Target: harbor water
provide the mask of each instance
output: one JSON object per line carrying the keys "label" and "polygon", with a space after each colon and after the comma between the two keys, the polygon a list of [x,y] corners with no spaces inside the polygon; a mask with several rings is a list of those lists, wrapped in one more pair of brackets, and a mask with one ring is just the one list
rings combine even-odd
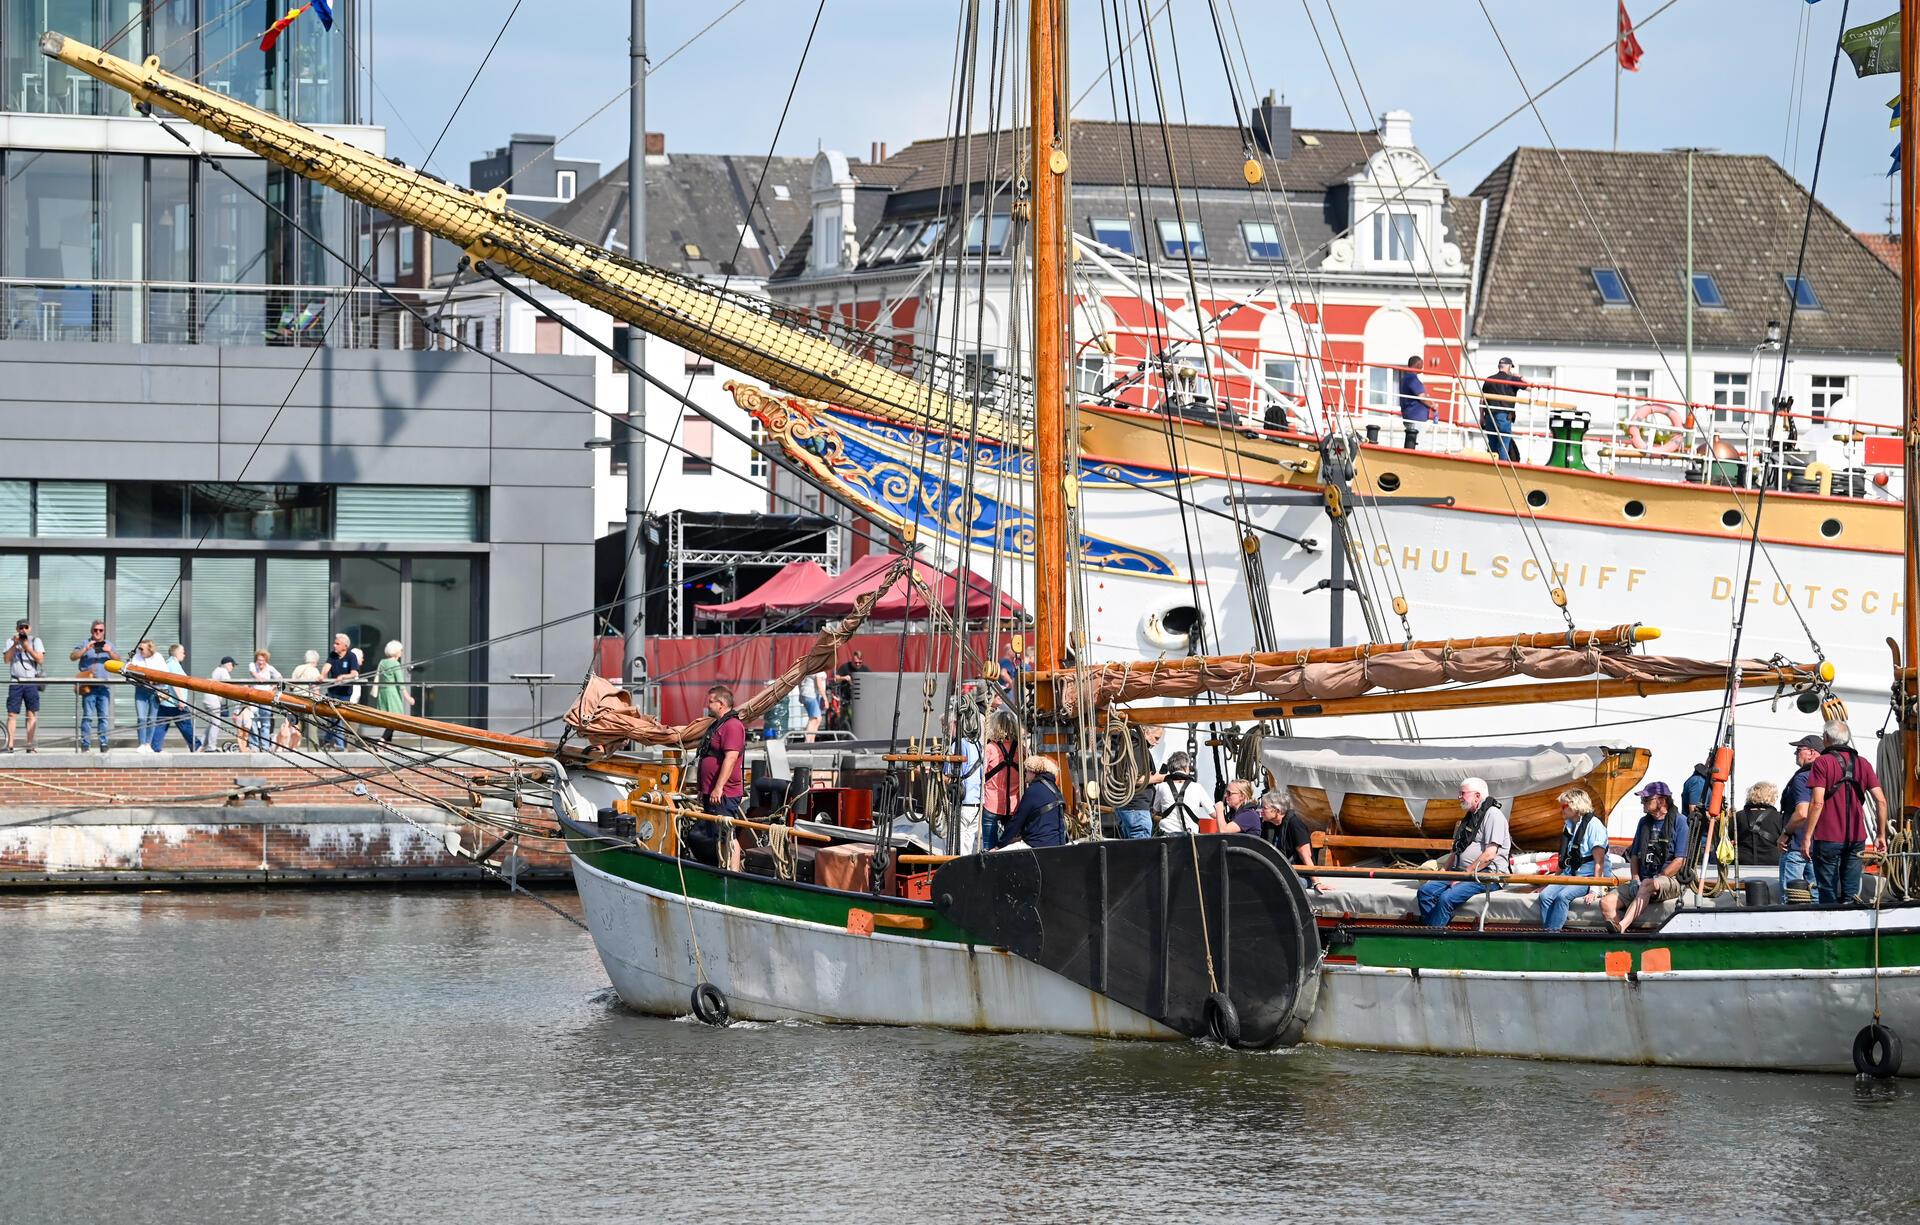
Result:
{"label": "harbor water", "polygon": [[1920,1083],[1882,1086],[1847,1078],[1383,1056],[1311,1049],[1247,1056],[1205,1047],[782,1025],[711,1028],[632,1015],[613,999],[586,933],[529,900],[491,893],[342,892],[26,896],[0,899],[0,1084],[0,1219],[7,1222],[526,1221],[832,1221],[1530,1219],[1902,1220],[1920,1214]]}

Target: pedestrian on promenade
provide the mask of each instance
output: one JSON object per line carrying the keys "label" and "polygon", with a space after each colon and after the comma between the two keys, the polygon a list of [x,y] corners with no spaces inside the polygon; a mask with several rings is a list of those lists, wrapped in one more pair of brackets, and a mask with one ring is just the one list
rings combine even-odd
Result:
{"label": "pedestrian on promenade", "polygon": [[1400,412],[1403,419],[1406,450],[1417,449],[1419,424],[1435,419],[1436,411],[1430,400],[1426,399],[1426,388],[1419,373],[1423,366],[1423,360],[1418,354],[1407,359],[1407,369],[1401,372],[1398,378],[1398,392]]}
{"label": "pedestrian on promenade", "polygon": [[[249,707],[241,724],[243,738],[242,749],[247,748],[246,735],[250,729],[253,751],[268,750],[277,743],[275,732],[275,715],[273,707],[255,704]],[[248,672],[256,683],[251,687],[264,696],[270,698],[279,692],[283,674],[271,663],[271,652],[263,647],[255,650]]]}
{"label": "pedestrian on promenade", "polygon": [[[338,633],[333,638],[332,649],[322,667],[323,676],[330,682],[326,689],[326,701],[337,707],[351,704],[357,687],[354,683],[360,677],[359,654],[352,646],[348,634]],[[322,747],[343,751],[346,744],[344,722],[337,717],[328,717],[322,722],[321,735]]]}
{"label": "pedestrian on promenade", "polygon": [[[208,752],[218,751],[220,724],[226,715],[227,701],[222,695],[210,693],[204,696],[204,706],[208,712],[207,729],[203,741],[203,751]],[[218,665],[210,674],[209,680],[227,685],[233,683],[233,669],[236,663],[232,656],[223,656]]]}
{"label": "pedestrian on promenade", "polygon": [[[319,651],[307,650],[301,664],[296,666],[290,678],[293,683],[293,692],[300,696],[318,701],[323,687],[318,683],[323,679]],[[317,723],[311,714],[288,715],[280,743],[287,748],[299,748],[303,741],[317,741]]]}
{"label": "pedestrian on promenade", "polygon": [[[159,704],[156,688],[150,685],[135,683],[134,687],[136,752],[149,753],[157,751],[152,745],[154,725],[157,721]],[[138,667],[155,672],[166,672],[164,660],[159,654],[153,640],[143,639],[137,643],[135,656],[128,662]]]}
{"label": "pedestrian on promenade", "polygon": [[16,720],[23,710],[26,715],[26,753],[36,752],[37,725],[42,688],[38,678],[43,675],[45,652],[44,642],[32,633],[31,622],[23,617],[17,621],[15,638],[9,642],[6,653],[9,675],[9,684],[6,705],[7,714],[5,752],[13,752],[16,746]]}
{"label": "pedestrian on promenade", "polygon": [[1818,894],[1811,863],[1802,849],[1803,836],[1809,824],[1811,805],[1811,787],[1808,778],[1826,743],[1818,734],[1809,734],[1793,742],[1795,769],[1781,794],[1781,809],[1786,818],[1779,841],[1779,893],[1781,902],[1789,901],[1789,885],[1801,884],[1812,894]]}
{"label": "pedestrian on promenade", "polygon": [[[1477,875],[1484,872],[1503,874],[1511,871],[1512,840],[1507,815],[1489,794],[1485,780],[1470,776],[1459,786],[1458,797],[1464,815],[1454,830],[1451,852],[1440,862],[1444,870]],[[1446,927],[1457,907],[1469,899],[1498,888],[1497,884],[1481,880],[1456,881],[1432,880],[1420,886],[1416,899],[1423,922],[1430,927]]]}
{"label": "pedestrian on promenade", "polygon": [[[395,639],[386,644],[383,658],[376,671],[375,708],[389,714],[403,714],[414,705],[414,699],[405,684],[406,671],[402,663],[403,643]],[[392,743],[394,729],[386,728],[382,737],[383,743]]]}
{"label": "pedestrian on promenade", "polygon": [[[190,712],[190,701],[174,685],[155,686],[157,704],[156,717],[149,744],[152,752],[164,751],[166,731],[171,727],[177,727],[188,746],[187,752],[195,752],[200,750]],[[181,676],[189,675],[186,668],[187,651],[184,645],[176,643],[171,646],[162,661],[166,671]]]}
{"label": "pedestrian on promenade", "polygon": [[105,621],[96,619],[91,625],[88,638],[74,648],[69,657],[78,663],[84,679],[76,688],[80,703],[78,746],[81,752],[88,751],[90,730],[96,734],[99,753],[108,752],[112,713],[111,700],[105,665],[109,660],[118,661],[121,657],[113,643],[107,638]]}
{"label": "pedestrian on promenade", "polygon": [[1823,728],[1824,751],[1808,773],[1812,791],[1808,827],[1802,834],[1802,850],[1812,858],[1821,905],[1848,903],[1859,900],[1863,865],[1859,855],[1872,834],[1866,818],[1866,803],[1870,798],[1879,819],[1884,820],[1889,808],[1872,763],[1852,748],[1850,728],[1843,720],[1831,720]]}

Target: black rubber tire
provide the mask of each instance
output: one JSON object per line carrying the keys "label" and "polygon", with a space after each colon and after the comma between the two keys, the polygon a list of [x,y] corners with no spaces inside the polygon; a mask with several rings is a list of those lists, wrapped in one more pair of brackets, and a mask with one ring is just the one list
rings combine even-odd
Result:
{"label": "black rubber tire", "polygon": [[726,1027],[730,1021],[730,1011],[725,995],[712,983],[703,981],[694,988],[691,997],[691,1005],[694,1016],[704,1024],[719,1027]]}
{"label": "black rubber tire", "polygon": [[1240,1038],[1240,1026],[1236,1008],[1230,998],[1224,993],[1216,991],[1208,995],[1204,1003],[1204,1014],[1208,1034],[1214,1041],[1229,1047],[1238,1048]]}
{"label": "black rubber tire", "polygon": [[1859,1074],[1880,1079],[1891,1079],[1899,1073],[1903,1058],[1902,1044],[1897,1034],[1885,1025],[1871,1024],[1862,1029],[1855,1038],[1852,1050],[1853,1063]]}

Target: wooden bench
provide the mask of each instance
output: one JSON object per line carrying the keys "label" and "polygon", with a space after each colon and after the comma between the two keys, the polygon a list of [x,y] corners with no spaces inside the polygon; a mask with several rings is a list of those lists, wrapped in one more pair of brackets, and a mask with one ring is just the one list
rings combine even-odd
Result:
{"label": "wooden bench", "polygon": [[1364,852],[1387,850],[1406,850],[1444,852],[1452,849],[1451,839],[1345,835],[1315,830],[1311,836],[1316,863],[1325,866],[1349,866],[1353,861],[1365,857]]}

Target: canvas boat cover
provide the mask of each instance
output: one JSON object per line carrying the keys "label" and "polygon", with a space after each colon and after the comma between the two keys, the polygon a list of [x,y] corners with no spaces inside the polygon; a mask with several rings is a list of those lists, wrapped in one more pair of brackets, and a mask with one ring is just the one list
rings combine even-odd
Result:
{"label": "canvas boat cover", "polygon": [[696,606],[692,610],[695,618],[737,620],[754,620],[804,607],[828,591],[832,578],[817,562],[798,560],[789,563],[753,591],[732,601]]}
{"label": "canvas boat cover", "polygon": [[1598,768],[1607,753],[1606,747],[1577,745],[1445,747],[1372,741],[1361,738],[1295,738],[1265,738],[1262,743],[1262,762],[1275,776],[1277,788],[1296,786],[1324,790],[1335,813],[1349,793],[1392,796],[1403,799],[1416,826],[1423,821],[1425,801],[1455,799],[1461,780],[1475,775],[1487,781],[1491,795],[1509,807],[1516,796],[1570,786]]}

